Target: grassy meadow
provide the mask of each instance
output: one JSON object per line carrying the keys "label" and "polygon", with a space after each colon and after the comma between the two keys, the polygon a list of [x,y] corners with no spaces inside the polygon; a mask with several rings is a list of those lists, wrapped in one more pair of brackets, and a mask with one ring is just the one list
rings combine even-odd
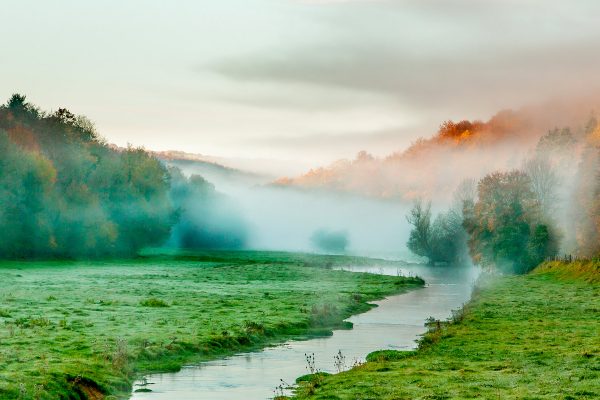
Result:
{"label": "grassy meadow", "polygon": [[419,350],[409,352],[381,351],[370,354],[366,364],[336,375],[304,379],[296,393],[297,399],[474,399],[585,399],[600,398],[600,262],[586,262],[570,263],[552,262],[543,264],[528,275],[502,277],[484,283],[476,292],[471,302],[448,323],[430,322],[429,333],[422,338]]}
{"label": "grassy meadow", "polygon": [[334,270],[333,266],[383,264],[387,261],[351,257],[258,252],[213,252],[175,255],[148,255],[134,260],[97,262],[0,262],[0,399],[91,399],[128,398],[133,378],[145,372],[178,370],[184,363],[196,362],[254,348],[301,335],[329,334],[333,328],[349,327],[342,320],[350,315],[368,310],[371,306],[366,302],[423,285],[420,279],[354,273]]}

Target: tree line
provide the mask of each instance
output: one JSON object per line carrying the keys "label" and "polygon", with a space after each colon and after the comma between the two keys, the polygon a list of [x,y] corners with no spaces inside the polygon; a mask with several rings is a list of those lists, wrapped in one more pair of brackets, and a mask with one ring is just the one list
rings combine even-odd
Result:
{"label": "tree line", "polygon": [[[141,248],[165,244],[176,229],[180,237],[194,237],[194,240],[174,240],[177,245],[185,247],[234,247],[243,245],[244,239],[243,225],[236,214],[227,216],[237,224],[236,228],[206,231],[205,216],[218,200],[219,196],[211,185],[199,177],[184,177],[181,172],[168,168],[143,149],[130,146],[124,149],[110,145],[99,136],[91,122],[83,116],[77,116],[63,107],[52,113],[44,112],[27,102],[25,96],[15,94],[0,109],[0,227],[2,231],[0,243],[0,258],[71,258],[128,257],[137,254]],[[199,196],[202,200],[192,210],[190,196]]]}
{"label": "tree line", "polygon": [[433,217],[430,202],[417,201],[407,216],[407,220],[412,227],[407,245],[412,252],[427,259],[432,264],[459,264],[469,257],[478,265],[514,273],[526,273],[546,259],[556,257],[559,251],[564,249],[581,257],[594,257],[600,255],[600,126],[593,116],[576,134],[568,128],[551,130],[540,139],[532,157],[524,162],[522,168],[509,171],[498,171],[487,175],[477,182],[473,180],[466,180],[457,188],[451,208]]}

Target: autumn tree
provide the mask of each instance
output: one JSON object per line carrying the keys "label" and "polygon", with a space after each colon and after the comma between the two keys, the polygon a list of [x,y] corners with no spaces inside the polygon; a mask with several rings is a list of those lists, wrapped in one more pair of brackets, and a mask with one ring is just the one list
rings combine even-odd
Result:
{"label": "autumn tree", "polygon": [[574,194],[574,203],[576,206],[574,212],[574,216],[576,228],[576,238],[579,255],[590,257],[598,256],[600,253],[600,126],[596,126],[586,137],[582,154],[576,178],[576,186]]}
{"label": "autumn tree", "polygon": [[474,205],[472,214],[465,217],[464,225],[469,235],[469,248],[473,260],[483,266],[497,268],[508,272],[525,273],[549,256],[553,255],[557,252],[558,244],[557,236],[551,226],[543,220],[538,201],[531,187],[531,180],[524,172],[516,170],[508,172],[497,172],[487,175],[479,182],[477,201]]}

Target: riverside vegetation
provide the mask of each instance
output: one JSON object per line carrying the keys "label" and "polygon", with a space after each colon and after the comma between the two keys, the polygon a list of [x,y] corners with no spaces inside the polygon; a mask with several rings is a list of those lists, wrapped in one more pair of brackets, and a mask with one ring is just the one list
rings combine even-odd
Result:
{"label": "riverside vegetation", "polygon": [[353,265],[382,265],[387,261],[353,257],[257,252],[211,252],[205,253],[152,254],[132,260],[118,261],[25,262],[9,261],[0,262],[0,399],[77,399],[128,398],[134,378],[148,372],[178,370],[182,365],[253,349],[294,337],[330,334],[332,328],[350,328],[343,318],[370,309],[369,301],[423,285],[421,278],[355,273],[331,269],[336,266]]}
{"label": "riverside vegetation", "polygon": [[428,321],[429,331],[420,339],[417,351],[376,351],[367,357],[368,362],[349,371],[329,376],[303,377],[296,391],[295,399],[470,399],[474,398],[497,399],[590,399],[600,397],[600,260],[572,262],[546,262],[527,275],[507,276],[485,281],[476,290],[470,303],[455,313],[450,322]]}

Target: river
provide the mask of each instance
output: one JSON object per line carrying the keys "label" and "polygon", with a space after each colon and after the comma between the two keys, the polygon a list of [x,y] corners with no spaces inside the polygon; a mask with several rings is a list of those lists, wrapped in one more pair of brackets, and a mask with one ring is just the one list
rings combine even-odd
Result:
{"label": "river", "polygon": [[[416,348],[415,340],[425,331],[424,322],[430,316],[439,319],[449,318],[452,310],[460,307],[470,298],[474,282],[479,272],[474,268],[455,269],[412,265],[400,268],[386,266],[378,267],[344,267],[345,270],[394,275],[400,273],[404,275],[417,275],[426,280],[426,287],[374,302],[378,306],[365,313],[348,318],[355,326],[350,330],[338,330],[330,337],[288,342],[256,352],[244,353],[221,359],[184,367],[179,372],[148,375],[145,378],[152,392],[134,392],[131,398],[135,400],[184,400],[199,399],[258,400],[274,398],[276,387],[282,382],[293,383],[297,377],[308,373],[305,354],[314,354],[316,368],[322,371],[333,372],[338,371],[333,358],[340,352],[344,356],[346,367],[351,367],[355,361],[363,361],[368,353],[381,349],[409,350]],[[134,390],[141,387],[139,381],[134,384]]]}

